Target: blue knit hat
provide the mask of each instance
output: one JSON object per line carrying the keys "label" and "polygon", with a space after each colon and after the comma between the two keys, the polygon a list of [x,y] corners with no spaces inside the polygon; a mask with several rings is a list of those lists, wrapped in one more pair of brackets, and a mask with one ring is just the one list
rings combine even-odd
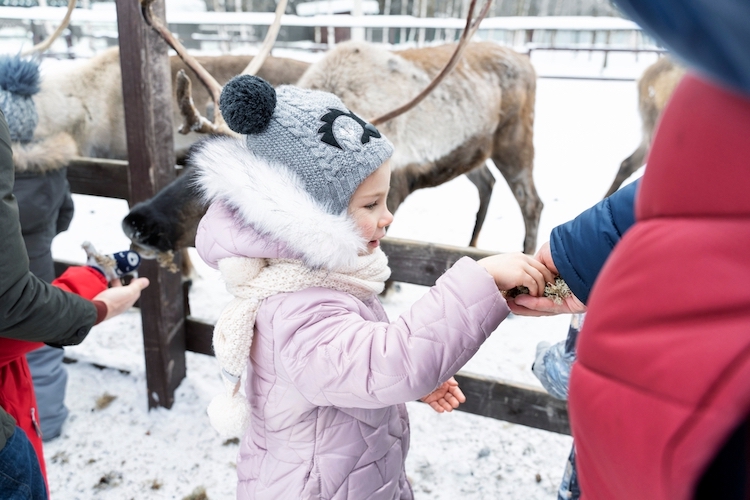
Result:
{"label": "blue knit hat", "polygon": [[305,190],[331,214],[337,215],[345,211],[356,188],[393,154],[393,146],[376,128],[350,111],[337,96],[330,93],[289,86],[281,86],[275,89],[263,79],[254,76],[242,75],[231,79],[223,89],[220,101],[220,108],[227,123],[233,131],[246,135],[246,143],[252,153],[274,164],[280,164],[297,174],[304,184]]}
{"label": "blue knit hat", "polygon": [[10,132],[11,140],[26,143],[31,141],[38,121],[38,116],[32,96],[39,91],[39,64],[31,60],[25,60],[18,56],[0,56],[0,107],[6,118]]}

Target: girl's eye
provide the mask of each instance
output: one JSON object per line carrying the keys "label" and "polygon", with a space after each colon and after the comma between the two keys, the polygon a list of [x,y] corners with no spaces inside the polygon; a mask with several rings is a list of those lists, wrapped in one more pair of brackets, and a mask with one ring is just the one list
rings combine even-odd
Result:
{"label": "girl's eye", "polygon": [[374,203],[366,205],[367,206],[363,207],[369,210],[371,210],[373,209],[377,206],[377,202],[374,202]]}

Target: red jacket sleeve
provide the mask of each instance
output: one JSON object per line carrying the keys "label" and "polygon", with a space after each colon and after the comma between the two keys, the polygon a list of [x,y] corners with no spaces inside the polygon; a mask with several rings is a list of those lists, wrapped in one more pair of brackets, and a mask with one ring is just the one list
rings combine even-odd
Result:
{"label": "red jacket sleeve", "polygon": [[73,293],[90,300],[103,291],[107,289],[108,285],[105,277],[98,271],[88,266],[76,266],[67,268],[65,272],[59,277],[54,280],[52,284],[65,291]]}

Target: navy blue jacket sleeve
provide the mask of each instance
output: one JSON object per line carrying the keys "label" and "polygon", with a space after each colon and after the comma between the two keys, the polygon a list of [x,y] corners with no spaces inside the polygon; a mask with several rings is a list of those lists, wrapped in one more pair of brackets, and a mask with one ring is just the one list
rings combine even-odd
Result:
{"label": "navy blue jacket sleeve", "polygon": [[611,251],[627,229],[631,227],[635,221],[634,202],[639,179],[616,192],[582,213],[574,219],[553,229],[550,238],[550,247],[553,261],[560,274],[572,291],[583,303],[587,303],[592,286]]}
{"label": "navy blue jacket sleeve", "polygon": [[750,58],[747,51],[750,46],[750,1],[746,0],[615,0],[616,5],[629,17],[686,64],[710,77],[745,93],[750,93]]}

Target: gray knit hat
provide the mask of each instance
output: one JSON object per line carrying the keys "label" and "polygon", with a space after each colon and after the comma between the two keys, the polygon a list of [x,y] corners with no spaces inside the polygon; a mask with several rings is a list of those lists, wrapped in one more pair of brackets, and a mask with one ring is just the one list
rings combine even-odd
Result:
{"label": "gray knit hat", "polygon": [[248,147],[257,156],[275,164],[281,164],[296,173],[304,183],[306,191],[330,213],[337,215],[346,210],[352,195],[361,182],[392,156],[393,146],[376,128],[348,110],[340,99],[331,93],[286,86],[275,89],[262,78],[242,74],[230,80],[223,89],[220,100],[220,107],[227,124],[234,131],[245,135]]}
{"label": "gray knit hat", "polygon": [[39,91],[39,68],[36,62],[23,59],[19,56],[1,56],[0,61],[0,107],[6,118],[10,133],[11,140],[26,143],[31,141],[38,121],[36,108],[31,96]]}

